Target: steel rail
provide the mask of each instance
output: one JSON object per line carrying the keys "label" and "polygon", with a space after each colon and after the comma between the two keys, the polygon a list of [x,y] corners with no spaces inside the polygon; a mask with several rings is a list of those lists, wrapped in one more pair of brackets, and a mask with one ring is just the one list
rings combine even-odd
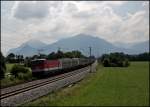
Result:
{"label": "steel rail", "polygon": [[52,78],[47,80],[33,85],[28,85],[30,86],[25,87],[15,90],[13,90],[13,91],[2,94],[1,93],[0,100],[1,100],[5,98],[9,97],[22,93],[30,90],[33,89],[46,85],[57,81],[65,79],[66,77],[70,77],[74,75],[75,74],[77,74],[83,72],[82,69],[88,70],[86,69],[89,67],[86,67],[79,69],[76,71],[74,71],[67,73],[62,74],[58,76],[55,77],[57,78]]}

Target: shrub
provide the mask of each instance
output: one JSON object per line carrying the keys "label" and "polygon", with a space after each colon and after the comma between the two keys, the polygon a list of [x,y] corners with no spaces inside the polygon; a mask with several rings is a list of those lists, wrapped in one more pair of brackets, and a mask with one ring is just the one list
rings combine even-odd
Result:
{"label": "shrub", "polygon": [[127,58],[124,62],[124,66],[127,67],[130,65],[129,60]]}
{"label": "shrub", "polygon": [[26,72],[28,73],[19,73],[18,75],[18,79],[25,80],[33,79],[32,78],[32,73],[30,72]]}
{"label": "shrub", "polygon": [[104,67],[128,67],[130,65],[128,60],[125,54],[116,52],[116,53],[105,54],[101,56],[103,57],[100,58],[102,63]]}
{"label": "shrub", "polygon": [[105,58],[103,62],[104,67],[109,67],[110,66],[110,62],[108,58]]}
{"label": "shrub", "polygon": [[14,65],[11,70],[11,74],[15,76],[16,77],[18,77],[18,74],[21,73],[27,73],[29,70],[21,65]]}

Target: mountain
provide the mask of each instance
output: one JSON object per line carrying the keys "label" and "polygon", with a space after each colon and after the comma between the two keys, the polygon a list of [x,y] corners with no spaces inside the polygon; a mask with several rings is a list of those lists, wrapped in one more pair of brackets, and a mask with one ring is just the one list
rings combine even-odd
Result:
{"label": "mountain", "polygon": [[22,44],[22,46],[28,45],[33,48],[38,49],[45,47],[47,44],[44,43],[39,40],[33,39],[30,40]]}
{"label": "mountain", "polygon": [[7,54],[8,56],[9,53],[13,53],[18,55],[31,56],[38,53],[38,50],[41,49],[46,46],[46,44],[38,40],[32,40],[34,39],[31,40],[24,43],[20,46],[16,48],[10,49]]}
{"label": "mountain", "polygon": [[62,51],[67,51],[78,50],[82,52],[83,54],[88,55],[89,55],[89,48],[91,45],[92,49],[92,53],[97,56],[98,55],[102,53],[104,53],[112,51],[116,48],[111,44],[102,39],[88,35],[82,34],[78,34],[80,35],[75,36],[65,39],[60,40],[52,44],[50,44],[45,47],[44,48],[46,54],[47,52],[47,54],[53,51],[57,51],[59,47]]}
{"label": "mountain", "polygon": [[124,48],[128,49],[132,46],[136,44],[134,43],[128,43],[118,42],[114,42],[113,45],[120,48]]}
{"label": "mountain", "polygon": [[138,52],[139,53],[144,52],[148,52],[149,50],[149,41],[145,41],[143,42],[137,43],[131,46],[130,49],[131,49]]}
{"label": "mountain", "polygon": [[81,51],[84,55],[89,56],[89,47],[93,48],[92,49],[92,55],[96,56],[100,56],[105,53],[116,52],[122,52],[130,54],[136,54],[144,52],[149,50],[149,44],[148,46],[149,41],[135,44],[130,45],[127,47],[119,47],[106,41],[103,39],[89,35],[83,34],[79,34],[72,37],[64,39],[59,40],[56,42],[52,44],[45,44],[40,41],[36,40],[31,40],[21,45],[20,47],[13,49],[10,50],[9,53],[12,52],[16,54],[23,54],[25,56],[31,56],[38,53],[38,49],[42,49],[43,50],[42,53],[47,54],[51,53],[52,52],[56,52],[59,48],[62,51],[66,52],[67,51],[77,50]]}
{"label": "mountain", "polygon": [[130,53],[133,54],[145,52],[148,52],[149,50],[149,42],[147,39],[147,41],[135,43],[124,43],[118,42],[114,43],[115,46],[121,48],[130,49]]}

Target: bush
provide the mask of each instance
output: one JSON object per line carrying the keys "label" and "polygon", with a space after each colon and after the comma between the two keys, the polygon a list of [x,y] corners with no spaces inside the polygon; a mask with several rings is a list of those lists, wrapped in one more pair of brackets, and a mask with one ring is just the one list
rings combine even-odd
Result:
{"label": "bush", "polygon": [[16,77],[18,77],[18,74],[21,73],[25,73],[29,72],[29,69],[26,68],[21,65],[14,65],[11,70],[11,74],[15,76]]}
{"label": "bush", "polygon": [[128,67],[130,65],[128,60],[125,54],[116,52],[116,53],[105,54],[101,56],[103,57],[99,58],[99,61],[100,59],[104,67]]}
{"label": "bush", "polygon": [[127,58],[124,62],[124,66],[127,67],[131,64],[129,62]]}
{"label": "bush", "polygon": [[110,66],[110,62],[108,58],[105,58],[103,62],[104,67],[109,67]]}
{"label": "bush", "polygon": [[25,80],[33,79],[32,78],[32,73],[30,72],[26,72],[28,73],[19,73],[18,75],[18,79]]}

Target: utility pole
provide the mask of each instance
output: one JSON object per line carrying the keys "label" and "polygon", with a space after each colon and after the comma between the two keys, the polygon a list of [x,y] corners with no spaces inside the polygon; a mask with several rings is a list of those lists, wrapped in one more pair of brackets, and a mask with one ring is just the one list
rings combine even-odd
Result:
{"label": "utility pole", "polygon": [[38,53],[40,57],[41,55],[41,51],[42,53],[43,49],[38,49]]}
{"label": "utility pole", "polygon": [[62,50],[60,49],[62,48],[58,47],[58,51]]}
{"label": "utility pole", "polygon": [[[91,64],[91,46],[89,47],[90,55],[90,62]],[[90,64],[90,74],[92,71],[92,65]]]}

